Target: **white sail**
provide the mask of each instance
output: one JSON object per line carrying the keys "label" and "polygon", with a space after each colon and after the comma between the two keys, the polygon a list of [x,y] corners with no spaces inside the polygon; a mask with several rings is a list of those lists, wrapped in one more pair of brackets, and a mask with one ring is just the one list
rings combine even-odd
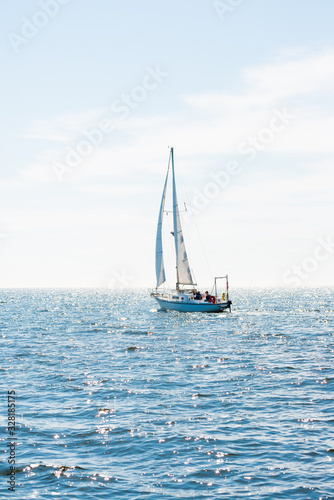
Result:
{"label": "white sail", "polygon": [[162,225],[164,210],[166,195],[167,183],[169,171],[169,165],[168,169],[165,182],[161,203],[158,222],[156,241],[156,275],[157,283],[156,287],[158,287],[166,281],[164,263],[163,253],[162,238]]}
{"label": "white sail", "polygon": [[173,148],[171,148],[172,165],[173,177],[173,207],[174,229],[174,235],[176,255],[177,281],[177,289],[179,285],[194,285],[194,283],[190,269],[189,263],[184,241],[179,212],[177,199],[174,166]]}

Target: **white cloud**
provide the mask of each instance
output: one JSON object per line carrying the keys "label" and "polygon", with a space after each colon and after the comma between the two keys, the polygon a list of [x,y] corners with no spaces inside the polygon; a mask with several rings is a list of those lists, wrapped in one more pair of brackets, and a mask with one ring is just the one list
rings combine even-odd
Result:
{"label": "white cloud", "polygon": [[297,54],[285,53],[285,58],[289,56],[290,60],[282,60],[272,63],[244,69],[242,73],[242,78],[245,89],[239,92],[219,92],[185,96],[186,102],[197,109],[219,113],[225,110],[232,110],[236,112],[242,112],[254,109],[265,109],[287,102],[294,97],[308,96],[321,91],[333,92],[334,78],[334,50],[330,49],[309,55],[306,50],[301,54],[299,50]]}
{"label": "white cloud", "polygon": [[[132,173],[140,171],[159,172],[164,166],[164,159],[168,156],[167,146],[174,146],[178,155],[182,157],[186,168],[204,168],[208,161],[226,154],[236,154],[240,143],[267,126],[275,108],[282,110],[286,109],[296,117],[284,132],[276,135],[274,141],[265,149],[278,153],[334,152],[334,144],[332,137],[334,118],[325,105],[311,102],[312,94],[331,92],[334,85],[334,50],[327,50],[311,55],[304,50],[288,55],[291,59],[245,69],[242,73],[243,86],[240,91],[206,93],[181,97],[188,106],[177,114],[143,117],[136,115],[118,123],[118,129],[110,134],[106,134],[102,143],[75,169],[66,178],[72,178],[76,181],[111,175],[121,176],[122,172]],[[98,126],[101,118],[111,114],[108,109],[55,118],[52,123],[38,123],[35,130],[29,131],[30,138],[54,140],[58,138],[59,146],[42,150],[35,163],[25,166],[21,173],[23,179],[37,182],[55,180],[51,164],[56,160],[64,164],[68,148],[76,148],[79,141],[87,138],[81,134],[83,130],[92,130]],[[308,95],[306,102],[299,98]]]}
{"label": "white cloud", "polygon": [[251,85],[257,90],[264,93],[267,98],[269,97],[273,100],[279,100],[302,95],[307,95],[324,90],[332,90],[334,79],[334,50],[326,50],[316,54],[307,55],[307,53],[302,57],[295,57],[291,60],[244,69],[243,75],[246,82]]}
{"label": "white cloud", "polygon": [[103,110],[91,110],[81,113],[70,113],[65,115],[52,117],[48,121],[40,120],[36,120],[29,129],[20,134],[20,137],[37,140],[41,140],[58,142],[62,144],[65,144],[72,140],[76,133],[78,134],[92,123],[96,123],[101,117]]}

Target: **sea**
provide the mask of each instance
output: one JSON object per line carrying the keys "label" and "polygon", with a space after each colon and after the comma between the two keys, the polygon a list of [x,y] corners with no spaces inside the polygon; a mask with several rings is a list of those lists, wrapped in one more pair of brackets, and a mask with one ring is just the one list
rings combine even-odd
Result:
{"label": "sea", "polygon": [[173,499],[246,499],[322,500],[334,498],[334,289],[244,289],[231,290],[232,312],[215,314],[166,312],[159,310],[148,290],[52,289],[0,289],[1,354],[0,358],[1,412],[1,499],[141,499],[150,500]]}

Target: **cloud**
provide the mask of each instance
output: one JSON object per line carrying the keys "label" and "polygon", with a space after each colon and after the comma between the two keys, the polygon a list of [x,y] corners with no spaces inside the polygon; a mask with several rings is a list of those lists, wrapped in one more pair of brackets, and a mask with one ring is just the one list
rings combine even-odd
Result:
{"label": "cloud", "polygon": [[35,120],[31,127],[20,134],[20,137],[36,140],[52,141],[65,144],[72,140],[75,135],[80,133],[93,122],[96,122],[100,117],[104,110],[91,110],[79,113],[71,113],[60,116],[53,116],[47,121],[39,119]]}
{"label": "cloud", "polygon": [[109,184],[110,185],[100,184],[93,184],[89,185],[78,186],[77,190],[84,193],[88,193],[106,195],[110,195],[114,197],[119,197],[149,194],[150,193],[155,192],[153,188],[146,185],[139,185],[119,184],[115,185]]}
{"label": "cloud", "polygon": [[274,100],[279,100],[302,95],[309,95],[324,90],[332,90],[334,79],[334,50],[326,50],[319,53],[310,55],[306,54],[298,59],[295,57],[291,60],[249,68],[243,71],[244,80],[250,85],[267,96]]}
{"label": "cloud", "polygon": [[[334,118],[327,108],[324,97],[325,93],[331,93],[334,85],[334,51],[330,49],[311,54],[305,49],[287,51],[273,63],[246,68],[241,73],[241,83],[237,91],[223,92],[209,92],[179,96],[185,104],[178,113],[167,113],[160,116],[141,116],[139,112],[117,123],[117,129],[105,135],[101,144],[93,148],[92,153],[86,158],[65,178],[69,181],[82,181],[112,176],[117,178],[151,172],[158,173],[164,170],[168,155],[167,146],[174,146],[178,157],[182,157],[183,167],[187,171],[204,168],[226,155],[237,155],[239,143],[268,125],[274,109],[286,109],[297,117],[282,134],[278,134],[265,150],[281,154],[332,153],[334,149],[332,138]],[[57,117],[46,123],[39,121],[26,135],[39,140],[51,140],[59,144],[51,148],[42,149],[35,162],[25,165],[21,170],[21,178],[33,182],[44,182],[57,181],[51,166],[55,160],[64,163],[68,148],[75,149],[80,141],[87,138],[81,133],[98,127],[101,117],[110,115],[110,110],[106,109]],[[318,102],[319,92],[322,98]]]}
{"label": "cloud", "polygon": [[311,55],[305,50],[296,52],[292,51],[284,53],[285,57],[291,60],[282,60],[282,56],[274,63],[245,68],[241,73],[244,90],[240,92],[216,92],[185,96],[185,101],[195,109],[218,113],[224,110],[233,110],[237,112],[254,109],[262,109],[288,102],[291,98],[311,95],[322,91],[333,92],[334,78],[334,49],[328,49]]}

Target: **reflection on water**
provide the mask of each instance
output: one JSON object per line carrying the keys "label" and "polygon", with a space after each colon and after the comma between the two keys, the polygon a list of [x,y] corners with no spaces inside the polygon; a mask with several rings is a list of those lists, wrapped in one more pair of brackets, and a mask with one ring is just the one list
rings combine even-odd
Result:
{"label": "reflection on water", "polygon": [[[334,498],[333,475],[334,442],[332,436],[333,416],[334,290],[234,290],[232,313],[214,314],[159,312],[147,291],[73,290],[2,290],[0,308],[1,338],[1,373],[2,393],[15,388],[17,401],[17,490],[20,499],[60,497],[77,498],[195,498],[305,499]],[[1,437],[2,449],[6,449],[7,435]],[[7,476],[7,465],[4,460],[1,475]]]}

